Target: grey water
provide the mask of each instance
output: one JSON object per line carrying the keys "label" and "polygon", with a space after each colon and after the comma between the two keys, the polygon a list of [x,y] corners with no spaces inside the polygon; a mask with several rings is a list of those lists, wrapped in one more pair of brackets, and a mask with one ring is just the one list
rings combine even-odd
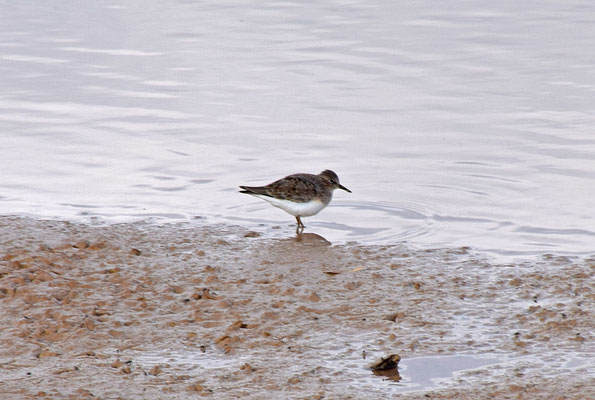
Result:
{"label": "grey water", "polygon": [[153,218],[158,221],[196,221],[244,226],[272,236],[292,233],[294,218],[260,201],[237,193],[238,184],[265,184],[291,173],[333,169],[354,193],[337,192],[329,208],[305,220],[306,228],[332,241],[388,244],[405,241],[420,247],[469,247],[498,256],[531,256],[549,253],[577,255],[595,254],[595,3],[582,1],[427,1],[241,1],[129,1],[115,0],[102,2],[1,1],[0,26],[0,213],[85,221],[119,222]]}

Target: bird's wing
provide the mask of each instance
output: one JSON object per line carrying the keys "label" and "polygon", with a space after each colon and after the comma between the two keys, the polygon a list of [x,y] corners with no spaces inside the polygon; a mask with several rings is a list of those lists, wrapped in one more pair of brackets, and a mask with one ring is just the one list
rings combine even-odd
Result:
{"label": "bird's wing", "polygon": [[319,195],[319,188],[313,181],[314,175],[306,174],[294,174],[276,181],[268,185],[259,187],[243,186],[239,187],[244,190],[241,193],[262,195],[276,198],[284,200],[288,200],[296,202],[306,202]]}

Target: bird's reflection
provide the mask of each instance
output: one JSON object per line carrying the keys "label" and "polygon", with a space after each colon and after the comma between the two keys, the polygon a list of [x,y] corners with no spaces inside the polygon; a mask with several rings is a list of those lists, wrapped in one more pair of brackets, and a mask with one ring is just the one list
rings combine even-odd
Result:
{"label": "bird's reflection", "polygon": [[329,246],[333,244],[322,236],[315,233],[308,233],[298,232],[292,240],[299,243],[315,245],[324,245]]}
{"label": "bird's reflection", "polygon": [[278,243],[286,245],[294,245],[296,244],[312,246],[324,246],[324,247],[332,245],[332,243],[322,236],[318,234],[314,233],[296,233],[296,236],[287,237],[282,239],[278,239]]}

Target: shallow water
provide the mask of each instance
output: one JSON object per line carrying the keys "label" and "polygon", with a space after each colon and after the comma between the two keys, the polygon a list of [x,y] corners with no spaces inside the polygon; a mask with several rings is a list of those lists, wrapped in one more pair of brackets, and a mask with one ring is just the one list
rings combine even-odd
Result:
{"label": "shallow water", "polygon": [[[351,347],[342,348],[336,343],[327,353],[320,354],[316,360],[310,360],[308,367],[317,372],[320,378],[330,381],[332,387],[339,391],[347,389],[378,396],[393,396],[399,393],[421,392],[459,387],[463,382],[467,385],[479,384],[500,379],[499,375],[521,370],[543,376],[552,377],[559,377],[574,371],[580,370],[587,374],[593,374],[595,367],[587,354],[570,352],[556,352],[548,354],[525,356],[492,353],[486,354],[461,354],[426,357],[415,357],[402,360],[398,368],[401,378],[397,383],[390,379],[374,376],[367,367],[363,369],[361,357],[355,357]],[[157,365],[167,365],[187,372],[212,373],[224,373],[230,369],[256,362],[255,355],[236,356],[222,355],[209,355],[202,352],[169,349],[162,351],[134,352],[126,354],[147,370]],[[295,361],[288,360],[287,370],[303,368],[303,360],[297,356]],[[279,370],[280,379],[284,374]]]}
{"label": "shallow water", "polygon": [[143,218],[186,220],[204,216],[206,222],[239,224],[278,237],[293,232],[293,218],[267,204],[237,193],[238,184],[264,184],[290,173],[334,169],[354,194],[337,193],[331,207],[305,221],[307,229],[335,242],[390,243],[404,241],[420,246],[469,246],[501,256],[519,256],[545,253],[589,254],[594,251],[595,141],[595,50],[594,4],[583,2],[437,2],[423,3],[344,1],[316,2],[268,1],[255,4],[245,1],[117,1],[89,4],[68,1],[51,4],[40,2],[7,2],[0,17],[0,213],[112,222]]}

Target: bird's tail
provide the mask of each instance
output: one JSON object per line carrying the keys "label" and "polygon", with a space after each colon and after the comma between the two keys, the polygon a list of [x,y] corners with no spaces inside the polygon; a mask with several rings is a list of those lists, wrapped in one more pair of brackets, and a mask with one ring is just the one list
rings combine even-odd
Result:
{"label": "bird's tail", "polygon": [[256,187],[244,186],[240,186],[241,190],[240,193],[251,194],[255,194],[269,196],[266,187]]}

